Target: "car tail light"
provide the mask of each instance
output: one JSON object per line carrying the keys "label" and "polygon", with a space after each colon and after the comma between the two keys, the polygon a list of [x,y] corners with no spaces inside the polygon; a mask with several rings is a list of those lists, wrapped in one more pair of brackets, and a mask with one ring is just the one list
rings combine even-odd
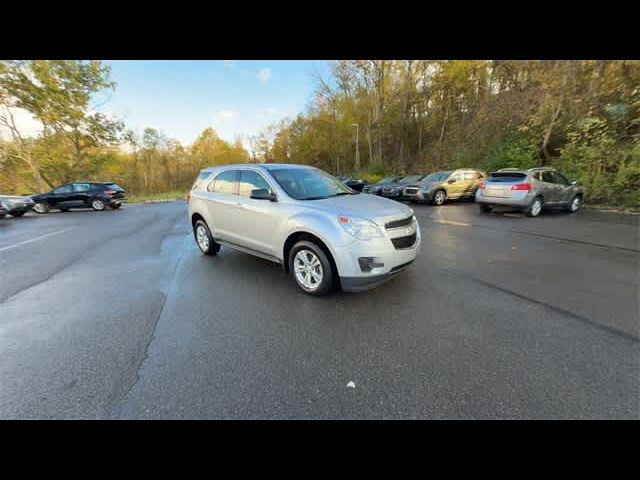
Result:
{"label": "car tail light", "polygon": [[481,182],[478,187],[480,189],[484,189],[485,187],[485,182]]}
{"label": "car tail light", "polygon": [[185,198],[188,204],[189,203],[190,203],[191,196],[191,192],[188,192],[185,197]]}
{"label": "car tail light", "polygon": [[513,185],[511,186],[511,190],[521,190],[530,191],[531,189],[531,184],[529,183],[521,183],[519,184]]}
{"label": "car tail light", "polygon": [[116,191],[109,189],[107,190],[106,190],[103,192],[107,195],[113,195],[117,193]]}

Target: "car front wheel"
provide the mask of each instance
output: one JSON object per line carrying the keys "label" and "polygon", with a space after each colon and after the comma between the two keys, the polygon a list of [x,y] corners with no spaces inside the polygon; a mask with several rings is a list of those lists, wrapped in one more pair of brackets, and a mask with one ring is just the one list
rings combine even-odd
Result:
{"label": "car front wheel", "polygon": [[299,288],[305,293],[316,296],[320,296],[328,293],[333,289],[334,283],[334,273],[330,262],[324,251],[317,244],[307,241],[300,241],[294,245],[289,254],[289,271]]}
{"label": "car front wheel", "polygon": [[42,202],[37,202],[33,207],[33,209],[36,213],[41,214],[49,213],[50,207],[47,203]]}
{"label": "car front wheel", "polygon": [[438,190],[434,195],[433,199],[433,203],[438,206],[443,205],[447,197],[446,192],[443,190]]}

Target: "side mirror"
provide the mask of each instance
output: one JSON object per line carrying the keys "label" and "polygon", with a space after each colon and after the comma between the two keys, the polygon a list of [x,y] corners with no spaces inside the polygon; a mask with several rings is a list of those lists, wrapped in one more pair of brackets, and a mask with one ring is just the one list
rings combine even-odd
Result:
{"label": "side mirror", "polygon": [[573,180],[574,181],[570,181],[570,185],[572,186],[576,186],[577,185],[577,181]]}
{"label": "side mirror", "polygon": [[251,193],[250,198],[254,199],[263,200],[275,201],[277,196],[266,189],[255,189],[251,191]]}
{"label": "side mirror", "polygon": [[448,180],[447,183],[450,184],[455,183],[456,181],[456,179],[454,178],[452,178]]}

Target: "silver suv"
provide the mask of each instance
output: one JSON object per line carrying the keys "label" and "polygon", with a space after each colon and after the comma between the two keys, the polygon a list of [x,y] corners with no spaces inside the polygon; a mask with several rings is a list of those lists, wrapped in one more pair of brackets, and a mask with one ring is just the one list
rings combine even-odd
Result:
{"label": "silver suv", "polygon": [[534,168],[530,169],[502,169],[491,174],[486,180],[479,185],[475,198],[482,212],[491,212],[494,206],[505,206],[514,207],[524,210],[528,216],[534,217],[539,215],[543,208],[561,208],[569,212],[573,213],[579,210],[583,199],[583,189],[576,185],[576,181],[569,181],[554,168]]}
{"label": "silver suv", "polygon": [[311,295],[323,295],[339,285],[346,291],[361,291],[377,286],[404,270],[416,257],[421,245],[420,229],[412,209],[406,205],[372,195],[359,194],[326,172],[310,166],[280,164],[249,164],[214,167],[201,171],[189,195],[189,214],[197,245],[204,254],[213,255],[224,245],[279,263],[289,272],[301,290]]}

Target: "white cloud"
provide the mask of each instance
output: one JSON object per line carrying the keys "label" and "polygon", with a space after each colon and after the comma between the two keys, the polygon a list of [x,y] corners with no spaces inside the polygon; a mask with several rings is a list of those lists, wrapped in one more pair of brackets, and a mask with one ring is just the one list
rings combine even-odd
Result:
{"label": "white cloud", "polygon": [[215,120],[220,123],[227,122],[225,121],[230,121],[238,117],[239,115],[238,113],[231,110],[219,110],[215,115]]}
{"label": "white cloud", "polygon": [[258,78],[261,84],[262,83],[266,83],[270,79],[272,74],[272,70],[269,68],[260,68],[258,72]]}
{"label": "white cloud", "polygon": [[[5,110],[0,111],[0,114],[9,116],[8,113],[12,115],[16,127],[22,136],[27,137],[35,137],[42,132],[42,123],[36,119],[27,110],[10,107],[8,112]],[[0,137],[8,139],[11,135],[9,130],[5,127],[0,125]]]}
{"label": "white cloud", "polygon": [[232,69],[235,68],[236,64],[237,63],[233,60],[224,60],[223,62],[224,68]]}

